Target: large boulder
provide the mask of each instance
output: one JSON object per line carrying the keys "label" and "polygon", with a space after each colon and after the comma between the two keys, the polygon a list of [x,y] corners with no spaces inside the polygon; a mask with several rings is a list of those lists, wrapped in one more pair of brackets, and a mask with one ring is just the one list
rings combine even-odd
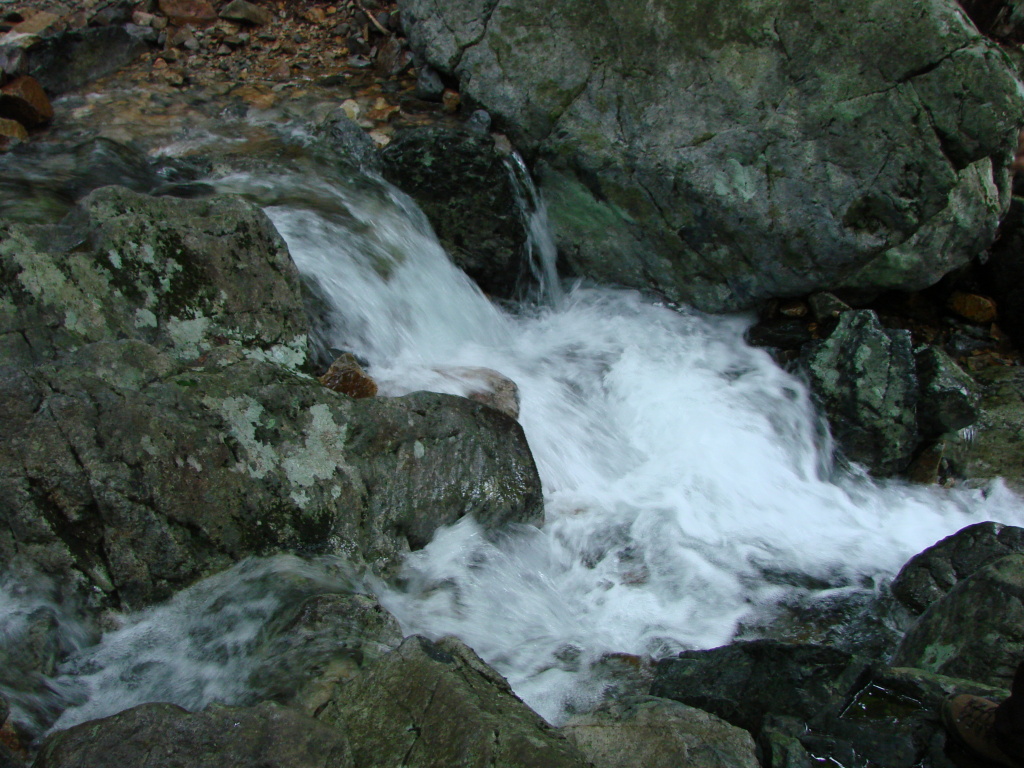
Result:
{"label": "large boulder", "polygon": [[103,719],[84,723],[66,730],[53,733],[46,738],[34,763],[35,768],[106,768],[113,765],[130,766],[160,765],[164,768],[259,768],[270,765],[280,768],[353,768],[352,756],[344,732],[327,726],[302,713],[269,703],[250,708],[215,706],[201,712],[190,713],[176,705],[155,703],[142,705]]}
{"label": "large boulder", "polygon": [[918,384],[915,361],[909,332],[884,328],[872,310],[843,312],[836,327],[825,340],[805,345],[802,354],[802,365],[814,394],[828,418],[838,447],[847,458],[865,465],[876,475],[890,475],[903,470],[909,463],[919,440],[917,421]]}
{"label": "large boulder", "polygon": [[749,307],[767,298],[838,287],[920,289],[984,250],[1009,199],[1007,167],[1014,148],[1023,96],[1007,56],[980,35],[953,0],[916,0],[898,3],[864,0],[827,7],[802,0],[745,0],[739,3],[654,1],[641,9],[627,0],[613,0],[597,9],[587,0],[547,3],[530,0],[400,0],[402,17],[413,48],[427,64],[460,82],[464,101],[485,108],[533,159],[561,250],[578,274],[658,291],[711,312]]}
{"label": "large boulder", "polygon": [[907,633],[894,658],[894,664],[918,668],[946,675],[974,680],[991,685],[1009,688],[1018,664],[1024,659],[1021,649],[1024,644],[1024,554],[1012,554],[993,562],[957,584],[944,596],[929,607]]}
{"label": "large boulder", "polygon": [[378,663],[371,673],[347,685],[341,695],[324,705],[317,716],[322,721],[341,724],[349,735],[356,766],[402,765],[411,768],[454,766],[509,768],[584,768],[588,763],[572,744],[515,696],[506,681],[456,638],[446,638],[436,643],[414,635]]}
{"label": "large boulder", "polygon": [[247,359],[240,348],[228,346],[210,353],[204,362],[185,364],[140,341],[94,342],[51,365],[3,368],[0,377],[0,512],[4,520],[0,549],[4,560],[27,559],[44,572],[89,585],[124,607],[138,607],[163,598],[199,577],[247,555],[286,551],[342,551],[384,573],[407,551],[426,545],[437,528],[472,513],[486,525],[542,520],[541,485],[521,428],[514,420],[486,406],[455,396],[418,393],[401,398],[352,400],[269,362]]}
{"label": "large boulder", "polygon": [[961,581],[992,562],[1011,554],[1024,554],[1024,528],[991,522],[984,522],[971,525],[943,539],[912,558],[904,565],[891,584],[891,592],[901,604],[916,615],[923,613],[931,604],[943,597]]}

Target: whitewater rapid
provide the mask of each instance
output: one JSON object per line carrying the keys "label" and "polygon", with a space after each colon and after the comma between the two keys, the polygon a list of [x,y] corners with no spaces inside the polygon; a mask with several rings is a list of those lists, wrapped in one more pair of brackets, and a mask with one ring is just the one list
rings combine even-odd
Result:
{"label": "whitewater rapid", "polygon": [[[430,545],[407,558],[398,587],[367,583],[408,634],[458,635],[501,672],[525,701],[553,723],[598,701],[605,684],[600,665],[611,653],[659,657],[681,649],[719,646],[770,615],[775,605],[797,594],[848,590],[875,594],[910,556],[973,521],[1024,523],[1021,501],[998,483],[984,490],[949,490],[870,480],[861,470],[834,461],[828,434],[802,382],[742,339],[751,317],[713,317],[660,304],[635,292],[557,282],[541,205],[531,211],[532,250],[542,287],[513,312],[494,304],[447,258],[423,215],[408,198],[382,181],[366,178],[344,180],[307,169],[226,175],[211,182],[221,191],[242,194],[260,203],[284,238],[301,273],[317,285],[328,304],[324,344],[363,357],[385,396],[423,389],[466,394],[444,368],[467,366],[496,369],[519,385],[520,417],[545,489],[546,525],[487,535],[470,519],[440,531]],[[48,684],[70,705],[56,725],[62,727],[146,701],[171,700],[190,708],[245,699],[247,652],[280,599],[256,566],[246,565],[187,591],[170,602],[124,620],[124,625],[74,656]],[[292,558],[261,566],[272,571],[318,568]],[[216,612],[230,604],[227,624]]]}

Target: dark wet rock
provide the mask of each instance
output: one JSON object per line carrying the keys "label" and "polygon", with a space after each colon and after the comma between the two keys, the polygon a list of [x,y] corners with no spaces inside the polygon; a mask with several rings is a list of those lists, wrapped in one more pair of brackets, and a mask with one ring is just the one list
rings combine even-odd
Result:
{"label": "dark wet rock", "polygon": [[181,359],[194,359],[213,348],[229,343],[245,346],[246,354],[298,368],[305,360],[307,323],[303,313],[298,274],[283,241],[261,210],[237,198],[219,197],[197,200],[152,197],[109,186],[89,195],[56,237],[53,228],[10,228],[0,246],[0,258],[5,278],[0,294],[6,301],[0,324],[2,334],[21,334],[36,359],[48,359],[93,341],[117,338],[137,338],[157,345]]}
{"label": "dark wet rock", "polygon": [[974,377],[982,387],[979,417],[971,429],[950,438],[949,459],[954,476],[977,482],[1003,477],[1009,487],[1019,492],[1024,490],[1024,369],[1016,367],[991,366],[974,373]]}
{"label": "dark wet rock", "polygon": [[88,83],[114,72],[132,61],[148,49],[146,43],[131,35],[122,26],[106,26],[66,32],[57,36],[43,39],[26,53],[25,72],[38,80],[51,97],[79,88]]}
{"label": "dark wet rock", "polygon": [[377,396],[378,388],[376,383],[364,370],[353,354],[344,353],[335,360],[324,374],[318,377],[318,381],[324,386],[333,391],[342,393],[354,398]]}
{"label": "dark wet rock", "polygon": [[1019,349],[1024,346],[1024,198],[1015,197],[1006,216],[1000,226],[999,237],[993,245],[988,258],[981,270],[985,289],[998,303],[998,326],[1011,337]]}
{"label": "dark wet rock", "polygon": [[943,539],[914,557],[905,564],[891,584],[891,592],[903,605],[915,614],[920,614],[933,603],[943,597],[961,581],[982,568],[1007,555],[1024,553],[1024,528],[991,522],[985,522],[968,526],[954,534]]}
{"label": "dark wet rock", "polygon": [[362,128],[339,107],[330,113],[317,128],[316,133],[329,151],[340,159],[366,171],[377,172],[381,171],[381,161],[374,142]]}
{"label": "dark wet rock", "polygon": [[523,218],[517,203],[517,191],[506,158],[498,152],[489,136],[445,127],[415,128],[398,135],[382,153],[385,177],[415,199],[427,216],[452,259],[487,293],[503,298],[512,297],[528,270],[525,252],[526,237]]}
{"label": "dark wet rock", "polygon": [[440,102],[445,89],[444,84],[438,74],[432,67],[426,65],[419,68],[416,81],[416,97],[426,101]]}
{"label": "dark wet rock", "polygon": [[219,14],[221,18],[242,22],[258,26],[263,26],[271,23],[275,20],[273,13],[265,8],[261,7],[246,0],[232,0],[221,9]]}
{"label": "dark wet rock", "polygon": [[98,138],[74,145],[32,143],[21,146],[0,157],[0,219],[33,223],[55,222],[64,217],[73,205],[93,190],[110,185],[118,185],[140,192],[149,192],[165,181],[141,151],[108,139]]}
{"label": "dark wet rock", "polygon": [[0,494],[5,500],[0,555],[8,563],[26,562],[101,601],[133,609],[167,597],[177,589],[248,555],[281,552],[337,552],[382,572],[396,565],[403,554],[428,543],[437,529],[471,513],[488,528],[512,522],[537,524],[543,519],[540,481],[520,426],[506,415],[463,398],[426,393],[388,399],[351,400],[270,362],[247,359],[239,346],[219,347],[200,361],[185,364],[138,340],[93,343],[53,364],[30,369],[5,367],[0,378]]}
{"label": "dark wet rock", "polygon": [[190,713],[172,704],[145,704],[104,719],[89,722],[52,734],[44,741],[34,764],[34,768],[108,768],[112,766],[148,766],[157,763],[164,768],[221,768],[228,765],[238,768],[258,768],[269,765],[281,768],[351,768],[354,764],[344,732],[324,725],[302,713],[273,704],[265,703],[252,708],[213,706],[201,712]]}
{"label": "dark wet rock", "polygon": [[340,696],[326,705],[317,717],[323,721],[343,725],[349,736],[356,765],[400,765],[416,768],[428,766],[473,765],[507,768],[532,766],[585,768],[587,762],[567,739],[533,712],[514,695],[506,681],[456,638],[446,638],[436,643],[414,635],[378,663],[370,674],[351,683]]}
{"label": "dark wet rock", "polygon": [[403,635],[398,623],[372,596],[361,594],[324,594],[313,596],[290,608],[266,630],[267,640],[256,654],[257,660],[249,682],[256,698],[267,699],[298,707],[310,714],[316,714],[344,686],[401,644]]}
{"label": "dark wet rock", "polygon": [[1013,554],[999,559],[960,581],[944,596],[931,604],[907,633],[892,662],[899,666],[907,666],[1008,688],[1017,667],[1024,658],[1021,649],[1024,643],[1024,554]]}
{"label": "dark wet rock", "polygon": [[813,392],[827,416],[838,446],[844,455],[851,460],[866,465],[875,475],[892,475],[907,467],[919,442],[916,415],[918,385],[909,332],[883,328],[873,310],[859,310],[842,314],[834,330],[824,341],[810,343],[804,348],[801,361]]}
{"label": "dark wet rock", "polygon": [[696,768],[758,768],[754,743],[749,733],[733,726],[706,712],[669,700],[653,697],[632,697],[603,704],[591,713],[574,716],[561,729],[596,768],[674,768],[680,765]]}
{"label": "dark wet rock", "polygon": [[124,25],[131,22],[136,3],[131,0],[114,0],[110,2],[102,3],[92,11],[89,21],[89,26],[97,27],[115,25]]}
{"label": "dark wet rock", "polygon": [[917,410],[918,425],[923,438],[933,438],[948,432],[956,431],[972,425],[978,419],[980,399],[979,387],[971,376],[961,369],[949,355],[937,347],[927,346],[915,353],[916,368],[921,390]]}
{"label": "dark wet rock", "polygon": [[851,307],[833,294],[828,292],[818,292],[808,297],[808,303],[813,317],[819,323],[827,323],[836,321],[845,312],[850,311]]}
{"label": "dark wet rock", "polygon": [[761,321],[750,328],[745,335],[747,342],[754,346],[784,349],[795,349],[810,341],[812,337],[806,323],[799,319],[779,317]]}
{"label": "dark wet rock", "polygon": [[1009,198],[1007,166],[1013,152],[1022,104],[1010,60],[968,23],[954,3],[911,5],[860,2],[829,8],[784,0],[760,0],[742,5],[659,1],[638,14],[633,3],[616,1],[598,12],[585,0],[548,4],[506,0],[472,0],[440,4],[430,0],[400,0],[403,23],[415,53],[444,75],[459,79],[463,100],[489,111],[520,148],[537,160],[537,173],[562,252],[575,272],[598,280],[654,290],[707,311],[753,307],[767,298],[841,287],[920,289],[985,250]]}
{"label": "dark wet rock", "polygon": [[863,683],[871,666],[865,659],[825,646],[787,644],[765,640],[738,643],[706,651],[687,651],[658,662],[656,675],[651,688],[651,695],[672,699],[716,715],[757,736],[768,715],[792,717],[812,726],[839,712]]}

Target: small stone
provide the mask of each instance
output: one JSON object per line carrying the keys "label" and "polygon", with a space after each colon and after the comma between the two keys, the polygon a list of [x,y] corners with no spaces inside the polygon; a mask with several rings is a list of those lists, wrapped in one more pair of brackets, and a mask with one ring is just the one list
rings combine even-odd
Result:
{"label": "small stone", "polygon": [[444,92],[441,100],[443,105],[444,111],[448,113],[453,113],[457,112],[461,104],[461,98],[458,92],[447,88]]}
{"label": "small stone", "polygon": [[392,137],[389,135],[379,130],[371,130],[369,133],[369,137],[371,138],[378,149],[382,149],[392,142]]}
{"label": "small stone", "polygon": [[257,26],[264,26],[272,23],[274,19],[273,13],[246,0],[233,0],[219,12],[221,18],[248,23]]}
{"label": "small stone", "polygon": [[54,115],[54,111],[42,87],[35,78],[26,75],[16,78],[0,89],[0,117],[16,120],[28,128],[38,127],[51,121]]}
{"label": "small stone", "polygon": [[484,134],[488,133],[490,129],[492,120],[490,115],[486,110],[480,109],[476,109],[470,116],[466,123],[466,127],[472,131]]}
{"label": "small stone", "polygon": [[359,118],[361,111],[359,104],[353,99],[347,99],[341,103],[341,108],[345,114],[349,119],[354,121]]}
{"label": "small stone", "polygon": [[28,133],[24,126],[14,120],[4,118],[0,118],[0,137],[24,140],[28,139]]}
{"label": "small stone", "polygon": [[153,63],[152,68],[156,71],[167,69],[168,65],[167,61],[163,58],[157,58]]}
{"label": "small stone", "polygon": [[169,23],[169,20],[164,16],[155,16],[150,25],[154,29],[158,31],[165,30]]}
{"label": "small stone", "polygon": [[808,308],[807,304],[799,300],[787,300],[780,303],[779,308],[779,314],[786,317],[793,318],[800,318],[805,317],[808,313]]}
{"label": "small stone", "polygon": [[173,31],[167,38],[167,45],[174,47],[187,46],[190,41],[196,42],[192,27],[187,24]]}
{"label": "small stone", "polygon": [[226,44],[221,44],[216,51],[217,55],[223,56],[230,55],[232,51],[230,47]]}
{"label": "small stone", "polygon": [[214,23],[218,17],[216,12],[211,4],[205,0],[159,0],[159,10],[173,23],[179,25],[191,24],[198,25],[206,25]]}
{"label": "small stone", "polygon": [[263,90],[255,86],[247,85],[238,88],[232,91],[232,96],[241,99],[250,105],[259,109],[267,109],[273,106],[277,102],[277,97],[274,93]]}
{"label": "small stone", "polygon": [[269,76],[271,79],[280,80],[285,80],[291,78],[291,68],[288,62],[281,62],[270,71]]}
{"label": "small stone", "polygon": [[809,297],[808,302],[811,312],[815,320],[820,323],[836,319],[843,313],[851,309],[848,305],[833,294],[826,292],[820,292]]}
{"label": "small stone", "polygon": [[431,67],[424,65],[419,70],[417,76],[415,93],[416,97],[425,101],[440,101],[445,91],[443,83],[438,73]]}
{"label": "small stone", "polygon": [[989,298],[976,294],[957,291],[952,294],[947,302],[947,307],[961,317],[971,322],[980,323],[990,323],[995,321],[997,314],[995,302]]}
{"label": "small stone", "polygon": [[45,11],[39,11],[26,18],[23,21],[14,25],[13,30],[19,34],[34,35],[43,35],[48,32],[56,31],[61,16]]}
{"label": "small stone", "polygon": [[134,24],[141,26],[152,27],[154,22],[157,17],[153,14],[148,13],[141,11],[135,11],[132,15],[132,20]]}
{"label": "small stone", "polygon": [[312,7],[303,14],[303,18],[311,23],[322,24],[326,21],[326,15],[323,8],[318,7]]}
{"label": "small stone", "polygon": [[363,398],[376,396],[378,389],[376,382],[363,370],[354,356],[346,352],[338,357],[326,372],[317,379],[321,384],[331,390],[356,398]]}

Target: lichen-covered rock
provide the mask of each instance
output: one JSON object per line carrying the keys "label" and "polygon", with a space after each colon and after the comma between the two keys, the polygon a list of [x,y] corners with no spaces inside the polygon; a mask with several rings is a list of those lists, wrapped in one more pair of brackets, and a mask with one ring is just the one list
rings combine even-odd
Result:
{"label": "lichen-covered rock", "polygon": [[970,426],[977,420],[980,397],[978,385],[949,355],[938,347],[927,346],[915,353],[916,369],[920,385],[920,395],[917,407],[918,426],[923,437],[931,438]]}
{"label": "lichen-covered rock", "polygon": [[280,768],[353,768],[352,756],[344,732],[327,726],[297,711],[266,702],[252,708],[213,706],[201,712],[190,713],[172,704],[155,703],[138,706],[107,718],[88,722],[48,735],[34,763],[35,768],[107,768],[114,765],[138,767],[159,765],[163,768],[259,768],[270,765]]}
{"label": "lichen-covered rock", "polygon": [[266,630],[267,640],[257,652],[255,666],[250,676],[250,686],[256,697],[298,707],[310,714],[315,714],[335,695],[338,687],[343,686],[401,644],[403,636],[397,621],[371,596],[362,594],[323,594],[310,597],[285,612]]}
{"label": "lichen-covered rock", "polygon": [[732,4],[658,0],[639,13],[633,2],[613,0],[597,9],[586,0],[542,4],[533,0],[402,0],[399,7],[413,47],[430,66],[460,81],[462,98],[487,110],[536,164],[561,251],[577,273],[600,280],[656,290],[710,312],[749,307],[767,298],[839,287],[916,289],[928,285],[986,248],[1008,200],[1007,172],[1024,101],[1008,58],[978,33],[952,0],[888,3],[870,0],[825,7],[796,0],[749,0]]}
{"label": "lichen-covered rock", "polygon": [[965,678],[1001,687],[1008,688],[1018,665],[1024,657],[1021,650],[1024,645],[1024,554],[1013,554],[999,559],[957,583],[945,596],[931,604],[907,633],[894,658],[894,665],[916,667],[945,675]]}
{"label": "lichen-covered rock", "polygon": [[489,134],[440,127],[413,129],[399,135],[382,153],[383,171],[386,178],[414,198],[427,216],[453,262],[465,271],[486,293],[503,298],[513,297],[520,283],[528,274],[529,265],[526,259],[526,232],[508,159],[496,150]]}
{"label": "lichen-covered rock", "polygon": [[706,712],[669,700],[652,697],[632,697],[606,703],[592,712],[572,717],[562,729],[596,768],[675,768],[682,765],[692,768],[757,768],[759,764],[755,755],[755,745],[749,733],[733,726]]}
{"label": "lichen-covered rock", "polygon": [[323,707],[317,719],[343,725],[350,741],[356,766],[402,765],[411,768],[454,766],[501,768],[584,768],[588,763],[562,734],[546,723],[513,694],[506,681],[456,638],[446,638],[436,643],[414,635],[378,663],[372,673],[353,682],[336,698]]}
{"label": "lichen-covered rock", "polygon": [[7,563],[23,560],[126,609],[148,604],[247,555],[286,551],[343,552],[383,573],[407,551],[427,544],[436,529],[471,513],[489,527],[509,522],[537,523],[543,518],[540,481],[520,426],[509,417],[463,398],[421,392],[401,398],[352,401],[275,364],[246,358],[238,346],[220,347],[201,362],[185,364],[140,341],[94,342],[50,365],[0,368],[0,517],[0,556]]}
{"label": "lichen-covered rock", "polygon": [[827,416],[838,447],[846,457],[867,466],[876,475],[892,475],[907,467],[919,442],[916,414],[919,388],[909,332],[883,328],[873,310],[861,310],[843,313],[836,327],[825,340],[806,345],[802,353],[802,363],[812,390]]}
{"label": "lichen-covered rock", "polygon": [[249,357],[271,360],[295,368],[305,362],[307,338],[298,274],[285,245],[264,214],[249,203],[230,197],[190,200],[155,198],[113,186],[95,191],[86,198],[70,222],[60,227],[10,227],[0,243],[0,266],[4,279],[0,291],[0,334],[24,342],[30,359],[50,359],[89,342],[118,338],[136,338],[161,347],[180,359],[194,359],[213,348],[229,343],[240,345]]}
{"label": "lichen-covered rock", "polygon": [[952,535],[943,539],[914,557],[905,564],[891,584],[892,594],[907,608],[915,614],[920,614],[936,601],[944,596],[961,581],[992,562],[1011,554],[1024,554],[1024,528],[991,522],[985,522],[968,526]]}

